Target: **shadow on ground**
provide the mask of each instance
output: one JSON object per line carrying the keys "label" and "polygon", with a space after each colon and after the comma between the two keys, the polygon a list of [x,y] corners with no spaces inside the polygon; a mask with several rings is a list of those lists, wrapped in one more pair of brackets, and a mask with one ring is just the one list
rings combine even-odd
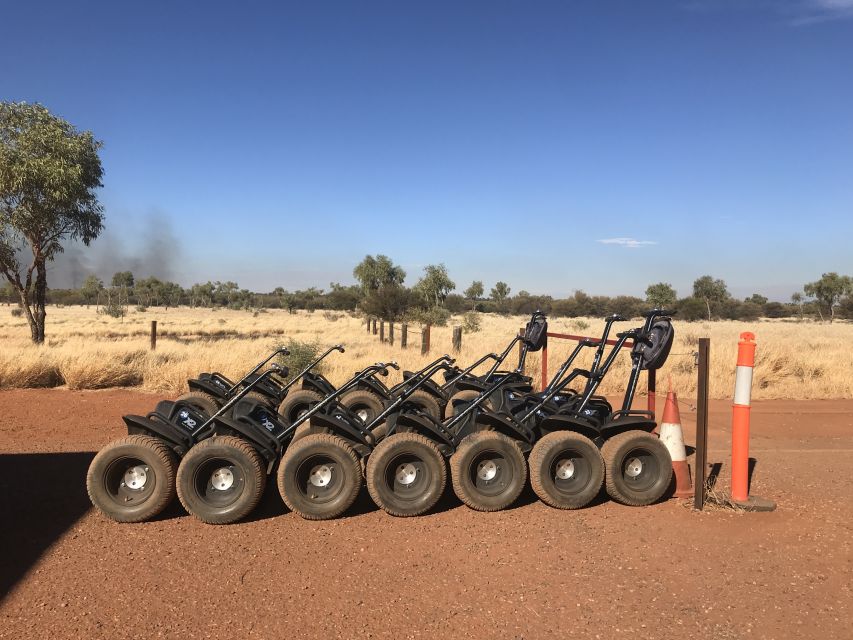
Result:
{"label": "shadow on ground", "polygon": [[91,506],[85,487],[86,472],[95,452],[74,453],[0,454],[0,513],[2,517],[0,528],[0,601],[4,598],[50,546],[60,539]]}

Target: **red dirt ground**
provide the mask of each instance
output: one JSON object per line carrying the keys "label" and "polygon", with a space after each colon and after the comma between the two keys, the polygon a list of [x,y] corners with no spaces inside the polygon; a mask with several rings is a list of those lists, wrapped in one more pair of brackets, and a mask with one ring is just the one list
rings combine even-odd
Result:
{"label": "red dirt ground", "polygon": [[[376,509],[365,495],[348,516],[331,522],[311,523],[285,511],[272,483],[257,514],[249,521],[225,527],[205,526],[175,506],[156,522],[133,525],[114,524],[91,509],[84,488],[85,472],[94,451],[123,433],[121,414],[148,411],[157,397],[132,391],[72,392],[64,390],[20,390],[0,394],[0,638],[287,638],[414,638],[419,637],[578,638],[851,638],[853,614],[853,401],[761,402],[753,406],[752,455],[757,458],[752,491],[780,503],[775,513],[746,514],[715,507],[698,514],[676,499],[646,508],[627,508],[605,500],[576,513],[549,509],[527,492],[513,509],[493,514],[473,513],[449,495],[431,515],[397,520]],[[723,462],[720,485],[728,478],[729,403],[715,401],[712,405],[709,462]],[[692,444],[695,415],[682,400],[686,439]]]}

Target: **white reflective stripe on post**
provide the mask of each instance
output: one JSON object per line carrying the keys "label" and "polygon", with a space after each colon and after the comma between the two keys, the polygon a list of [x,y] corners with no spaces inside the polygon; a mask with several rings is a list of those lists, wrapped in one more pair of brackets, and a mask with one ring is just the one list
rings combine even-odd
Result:
{"label": "white reflective stripe on post", "polygon": [[753,374],[753,368],[746,366],[737,366],[734,399],[734,404],[745,406],[751,406],[751,393]]}

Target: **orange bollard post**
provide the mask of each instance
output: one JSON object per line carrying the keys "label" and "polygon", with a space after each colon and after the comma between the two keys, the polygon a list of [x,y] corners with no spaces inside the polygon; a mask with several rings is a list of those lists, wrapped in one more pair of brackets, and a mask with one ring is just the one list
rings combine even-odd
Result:
{"label": "orange bollard post", "polygon": [[776,503],[749,495],[749,444],[751,393],[756,345],[754,333],[742,332],[738,346],[737,370],[733,406],[732,431],[731,494],[732,502],[751,510],[769,511],[775,509]]}

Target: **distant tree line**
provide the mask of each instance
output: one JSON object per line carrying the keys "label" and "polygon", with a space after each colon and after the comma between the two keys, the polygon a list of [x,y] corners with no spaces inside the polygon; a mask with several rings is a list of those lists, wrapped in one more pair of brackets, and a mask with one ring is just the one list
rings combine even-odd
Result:
{"label": "distant tree line", "polygon": [[[194,307],[252,310],[263,309],[357,311],[388,320],[407,320],[440,325],[446,322],[451,313],[480,312],[523,315],[539,309],[555,317],[601,317],[614,313],[633,318],[652,306],[677,309],[679,319],[691,321],[724,319],[753,320],[760,318],[809,318],[831,322],[835,318],[853,318],[853,278],[835,273],[826,273],[791,296],[790,302],[771,301],[757,292],[744,299],[733,298],[724,281],[705,274],[694,281],[690,296],[679,298],[672,284],[661,282],[648,285],[644,298],[622,295],[614,297],[588,294],[580,290],[567,298],[537,295],[521,290],[514,294],[505,282],[499,281],[487,289],[482,281],[474,281],[459,294],[444,265],[428,265],[414,287],[405,287],[406,272],[385,255],[365,257],[352,271],[358,285],[331,283],[328,289],[312,288],[290,291],[280,286],[269,292],[252,292],[231,281],[197,283],[188,288],[153,277],[138,279],[129,271],[115,273],[108,284],[93,275],[88,276],[79,289],[50,289],[47,294],[48,303],[71,305],[98,305],[114,316],[116,300],[123,306],[168,308],[183,305]],[[8,304],[17,300],[16,292],[7,286],[0,294],[0,300]]]}

